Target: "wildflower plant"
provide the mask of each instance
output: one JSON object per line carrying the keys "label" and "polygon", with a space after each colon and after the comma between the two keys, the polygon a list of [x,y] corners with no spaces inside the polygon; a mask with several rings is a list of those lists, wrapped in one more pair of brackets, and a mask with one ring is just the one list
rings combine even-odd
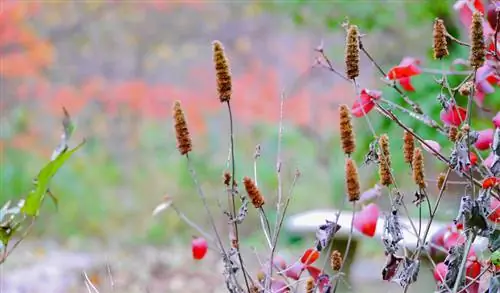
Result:
{"label": "wildflower plant", "polygon": [[[288,263],[279,256],[278,239],[300,172],[296,172],[288,195],[284,197],[282,176],[281,139],[283,131],[283,106],[286,101],[284,92],[280,99],[279,147],[276,163],[278,186],[276,199],[267,192],[266,201],[258,184],[257,167],[252,177],[235,174],[234,136],[231,101],[238,98],[232,86],[228,59],[220,41],[213,42],[216,83],[220,101],[227,106],[230,127],[229,170],[224,173],[223,182],[227,189],[228,200],[227,215],[231,233],[229,239],[221,238],[194,171],[189,167],[200,196],[210,219],[212,233],[205,232],[188,219],[175,205],[175,201],[167,200],[185,222],[198,231],[221,256],[224,263],[224,276],[228,292],[336,292],[339,282],[345,282],[344,270],[355,229],[367,237],[375,237],[380,212],[385,216],[381,239],[388,262],[380,269],[382,280],[399,284],[404,292],[419,279],[419,274],[423,267],[422,258],[432,258],[436,250],[447,254],[445,263],[432,263],[435,276],[437,292],[479,292],[479,283],[486,283],[481,292],[498,288],[498,269],[493,263],[498,263],[499,233],[498,227],[500,159],[500,126],[493,117],[494,131],[475,129],[471,119],[475,104],[478,110],[484,111],[481,101],[500,81],[500,55],[497,45],[500,9],[488,6],[488,11],[476,1],[457,1],[456,9],[470,9],[469,41],[462,41],[448,33],[444,20],[436,18],[430,27],[429,40],[434,59],[442,61],[452,58],[448,46],[452,41],[469,50],[469,58],[465,65],[470,69],[459,73],[448,70],[429,70],[422,67],[420,60],[410,57],[386,71],[378,64],[364,44],[363,28],[355,24],[345,23],[346,35],[344,68],[338,68],[330,60],[321,46],[316,49],[318,56],[312,68],[325,69],[352,85],[355,97],[350,108],[346,103],[339,106],[340,147],[345,155],[345,201],[352,204],[352,219],[347,246],[343,253],[332,249],[336,234],[341,227],[338,223],[339,213],[334,221],[325,220],[316,230],[315,243],[293,262]],[[257,269],[247,267],[239,239],[238,229],[248,213],[256,213],[260,218],[268,255]],[[403,170],[395,170],[391,160],[395,152],[390,146],[389,134],[378,134],[372,123],[373,112],[401,128],[402,150],[407,169],[412,175],[415,190],[414,195],[407,194],[400,189],[394,174]],[[435,218],[452,172],[461,177],[466,185],[456,219],[442,230],[430,236],[430,228]],[[412,77],[428,73],[441,76],[434,79],[441,92],[434,100],[441,108],[438,121],[429,113],[425,106],[410,98],[406,92],[417,91],[411,81]],[[380,87],[387,86],[400,96],[403,104],[385,98],[381,89],[368,89],[359,84],[360,60],[367,57],[384,78]],[[424,165],[425,154],[429,154],[447,167],[435,181],[439,191],[431,197]],[[453,145],[451,150],[442,149],[437,141],[425,138],[408,126],[402,117],[408,117],[430,128]],[[364,161],[356,162],[359,142],[356,138],[353,119],[366,124],[372,136]],[[362,193],[358,170],[371,164],[378,164],[379,184]],[[179,121],[179,114],[174,114],[176,135],[180,153],[189,160],[188,151],[192,150],[187,130],[185,120]],[[471,248],[477,236],[488,239],[488,249],[494,257],[490,261],[487,251],[479,257]],[[404,230],[417,237],[417,249],[411,253],[404,245]],[[266,202],[276,201],[276,223],[271,223],[264,210]],[[391,202],[391,209],[383,212],[376,202],[385,193]],[[409,205],[414,205],[419,211],[419,223],[414,223],[408,213]],[[464,77],[458,85],[452,87],[447,79],[448,75],[460,75]],[[421,221],[423,208],[430,214],[428,223],[422,226]],[[485,19],[486,12],[498,15],[493,24]],[[484,160],[478,153],[483,150],[491,150],[491,155]],[[245,194],[238,190],[238,178],[242,178]],[[325,254],[325,263],[316,264],[321,254]],[[255,163],[260,156],[260,145],[254,157]],[[411,221],[409,227],[402,224],[402,218]],[[458,99],[459,95],[466,97],[465,104]],[[325,269],[329,261],[332,274]],[[180,104],[175,104],[176,113]]]}

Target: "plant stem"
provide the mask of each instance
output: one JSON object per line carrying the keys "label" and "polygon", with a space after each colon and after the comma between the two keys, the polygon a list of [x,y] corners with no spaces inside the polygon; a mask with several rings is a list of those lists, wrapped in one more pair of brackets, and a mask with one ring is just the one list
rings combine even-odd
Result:
{"label": "plant stem", "polygon": [[459,272],[453,288],[453,293],[456,293],[461,282],[462,276],[464,272],[469,251],[476,237],[476,232],[474,228],[473,228],[471,233],[473,234],[467,237],[467,241],[464,250],[463,255],[460,266]]}

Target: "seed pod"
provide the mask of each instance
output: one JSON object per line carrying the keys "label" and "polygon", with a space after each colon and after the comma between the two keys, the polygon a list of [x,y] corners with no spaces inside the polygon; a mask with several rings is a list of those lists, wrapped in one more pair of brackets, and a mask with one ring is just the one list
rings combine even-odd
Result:
{"label": "seed pod", "polygon": [[248,195],[251,201],[255,208],[261,208],[264,204],[265,203],[264,198],[255,184],[253,180],[249,177],[244,177],[243,182]]}
{"label": "seed pod", "polygon": [[445,179],[446,175],[445,173],[441,173],[438,175],[437,184],[437,185],[439,192],[442,188],[443,190],[443,192],[446,188],[446,187],[444,183],[445,183]]}
{"label": "seed pod", "polygon": [[342,257],[341,253],[337,250],[334,250],[331,255],[330,258],[330,262],[331,268],[335,271],[339,271],[342,265]]}
{"label": "seed pod", "polygon": [[345,167],[345,171],[346,187],[349,201],[351,202],[359,200],[360,194],[360,188],[359,177],[357,169],[355,162],[352,159],[348,158],[346,160]]}
{"label": "seed pod", "polygon": [[458,128],[457,128],[453,126],[451,127],[450,128],[448,133],[448,137],[451,142],[456,142],[458,137],[459,131],[458,133]]}
{"label": "seed pod", "polygon": [[379,170],[380,184],[386,186],[390,186],[393,182],[391,172],[391,161],[390,152],[389,139],[387,134],[383,134],[379,139]]}
{"label": "seed pod", "polygon": [[423,156],[422,152],[420,148],[415,148],[412,165],[413,167],[413,176],[412,176],[415,183],[417,185],[422,189],[426,187],[424,173],[424,167]]}
{"label": "seed pod", "polygon": [[485,58],[485,47],[483,31],[483,26],[482,21],[483,23],[482,15],[477,11],[473,13],[472,22],[470,30],[470,34],[471,44],[469,60],[471,66],[476,69],[480,67],[484,64]]}
{"label": "seed pod", "polygon": [[229,102],[231,97],[232,89],[232,83],[231,74],[228,61],[225,54],[224,48],[221,42],[217,41],[212,42],[213,50],[213,61],[215,65],[216,77],[218,95],[219,95],[220,102]]}
{"label": "seed pod", "polygon": [[359,63],[360,59],[359,54],[359,33],[357,25],[351,25],[348,30],[346,39],[345,56],[346,70],[346,74],[349,79],[353,79],[359,76]]}
{"label": "seed pod", "polygon": [[446,33],[446,28],[445,28],[443,20],[441,19],[436,18],[434,23],[433,32],[433,48],[434,58],[437,59],[441,59],[449,54],[447,46]]}
{"label": "seed pod", "polygon": [[352,124],[351,117],[348,106],[344,104],[339,106],[340,122],[340,136],[341,144],[345,154],[350,155],[355,151],[356,144],[355,146],[355,141]]}
{"label": "seed pod", "polygon": [[192,143],[190,135],[184,113],[182,109],[179,101],[175,101],[173,109],[174,127],[176,135],[177,143],[177,147],[181,155],[184,155],[188,153],[192,150]]}
{"label": "seed pod", "polygon": [[462,84],[462,85],[459,89],[459,94],[463,96],[467,96],[470,95],[471,92],[473,87],[473,82],[471,81],[467,81],[466,83]]}
{"label": "seed pod", "polygon": [[412,134],[408,131],[404,130],[404,136],[403,140],[404,144],[403,148],[404,154],[404,161],[409,164],[411,164],[413,159],[413,154],[415,146],[414,142],[414,138]]}

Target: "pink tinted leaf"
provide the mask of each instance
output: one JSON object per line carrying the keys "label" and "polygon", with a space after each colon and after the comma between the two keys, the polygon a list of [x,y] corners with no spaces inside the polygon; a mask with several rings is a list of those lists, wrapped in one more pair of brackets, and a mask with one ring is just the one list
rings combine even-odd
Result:
{"label": "pink tinted leaf", "polygon": [[355,229],[365,235],[369,237],[373,237],[375,235],[376,227],[379,215],[379,207],[375,203],[371,203],[366,206],[360,211],[356,213],[353,224]]}
{"label": "pink tinted leaf", "polygon": [[299,279],[301,274],[304,270],[305,269],[305,265],[301,263],[297,262],[293,264],[288,268],[286,269],[285,274],[288,278],[290,278],[294,280],[298,280]]}
{"label": "pink tinted leaf", "polygon": [[495,127],[500,127],[500,110],[492,119],[492,121]]}
{"label": "pink tinted leaf", "polygon": [[477,149],[482,150],[486,150],[490,148],[493,141],[493,139],[494,129],[490,128],[491,129],[487,129],[478,131],[479,136],[477,141],[476,141],[474,145]]}
{"label": "pink tinted leaf", "polygon": [[[423,149],[428,152],[432,154],[438,153],[441,151],[441,147],[439,143],[433,140],[423,140],[428,144],[426,145],[422,143],[422,145],[421,143]],[[429,145],[430,147],[430,148],[428,147]]]}
{"label": "pink tinted leaf", "polygon": [[300,262],[306,265],[310,265],[316,261],[319,257],[320,253],[314,248],[310,248],[306,250],[300,259]]}
{"label": "pink tinted leaf", "polygon": [[466,117],[466,110],[460,106],[452,105],[447,109],[442,109],[440,113],[440,117],[443,123],[447,125],[459,126],[465,119]]}
{"label": "pink tinted leaf", "polygon": [[358,204],[363,204],[374,201],[381,197],[382,195],[382,186],[377,184],[374,184],[376,185],[372,188],[365,191],[360,195],[360,199],[358,200]]}
{"label": "pink tinted leaf", "polygon": [[490,168],[491,168],[492,165],[494,161],[494,155],[491,151],[490,153],[486,159],[484,159],[483,164],[485,167]]}
{"label": "pink tinted leaf", "polygon": [[449,250],[452,246],[464,244],[466,239],[460,232],[451,232],[445,237],[444,242],[444,248],[447,250]]}
{"label": "pink tinted leaf", "polygon": [[273,279],[271,282],[271,292],[274,293],[285,293],[290,291],[290,290],[287,286],[286,282],[284,280],[278,279]]}
{"label": "pink tinted leaf", "polygon": [[389,254],[386,259],[386,263],[382,271],[382,279],[385,281],[389,281],[394,277],[396,273],[400,263],[403,259],[403,257],[400,257],[393,254]]}
{"label": "pink tinted leaf", "polygon": [[438,282],[443,282],[447,273],[448,269],[448,267],[443,263],[445,262],[441,262],[437,264],[434,270],[434,279]]}
{"label": "pink tinted leaf", "polygon": [[411,83],[411,79],[409,77],[405,77],[405,78],[398,79],[401,86],[402,86],[404,90],[412,92],[416,90],[415,89]]}

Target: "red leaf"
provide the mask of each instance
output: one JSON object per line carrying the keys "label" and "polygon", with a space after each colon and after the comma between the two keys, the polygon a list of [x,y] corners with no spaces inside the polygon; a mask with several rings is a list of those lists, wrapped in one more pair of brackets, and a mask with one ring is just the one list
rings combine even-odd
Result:
{"label": "red leaf", "polygon": [[390,80],[397,80],[402,78],[406,78],[420,74],[421,72],[420,68],[414,63],[410,63],[410,64],[401,65],[401,64],[390,69],[386,77]]}
{"label": "red leaf", "polygon": [[458,0],[454,5],[454,9],[459,11],[459,16],[460,20],[465,27],[468,28],[470,27],[472,20],[472,12],[468,5],[468,2],[472,4],[475,8],[477,10],[483,14],[484,14],[484,7],[481,1],[482,0]]}
{"label": "red leaf", "polygon": [[443,282],[447,273],[448,269],[448,267],[443,263],[445,262],[441,262],[437,264],[434,270],[434,279],[438,282]]}
{"label": "red leaf", "polygon": [[306,265],[310,265],[316,261],[319,257],[320,253],[314,248],[310,248],[306,250],[300,259],[300,262]]}
{"label": "red leaf", "polygon": [[471,164],[472,165],[474,165],[472,166],[476,165],[478,159],[476,154],[472,152],[469,153],[469,157]]}
{"label": "red leaf", "polygon": [[438,251],[439,248],[444,248],[444,240],[446,235],[450,232],[450,228],[449,226],[445,226],[436,231],[431,237],[430,243],[431,243],[430,249],[431,255],[435,255]]}
{"label": "red leaf", "polygon": [[498,182],[497,178],[495,177],[489,177],[485,179],[484,179],[482,183],[482,188],[484,189],[488,189],[494,187]]}
{"label": "red leaf", "polygon": [[205,256],[208,249],[208,247],[207,243],[205,239],[201,237],[197,237],[192,240],[192,255],[195,260],[201,260]]}
{"label": "red leaf", "polygon": [[411,83],[411,81],[410,77],[400,78],[399,81],[400,85],[402,86],[404,90],[412,92],[416,90],[415,89]]}
{"label": "red leaf", "polygon": [[488,217],[488,219],[495,223],[500,223],[500,201],[497,199],[493,197],[491,197],[490,205],[491,213]]}
{"label": "red leaf", "polygon": [[353,224],[356,229],[363,234],[367,236],[372,237],[375,235],[376,227],[379,215],[379,210],[378,206],[374,203],[370,203],[357,213],[356,213]]}
{"label": "red leaf", "polygon": [[353,116],[358,117],[362,117],[366,114],[367,114],[373,109],[375,105],[374,101],[375,101],[381,98],[381,92],[373,90],[363,89],[362,88],[360,95],[355,101],[352,107],[351,108],[351,112]]}
{"label": "red leaf", "polygon": [[491,129],[487,129],[479,131],[478,132],[479,136],[477,141],[476,141],[474,145],[477,149],[482,150],[486,150],[490,148],[493,141],[494,129],[489,128]]}
{"label": "red leaf", "polygon": [[314,282],[316,282],[321,273],[321,270],[319,268],[312,266],[307,266],[306,268],[311,277],[316,281]]}
{"label": "red leaf", "polygon": [[441,120],[447,125],[459,126],[465,119],[466,117],[466,110],[460,106],[452,105],[448,108],[450,109],[445,109],[441,110],[440,115]]}

